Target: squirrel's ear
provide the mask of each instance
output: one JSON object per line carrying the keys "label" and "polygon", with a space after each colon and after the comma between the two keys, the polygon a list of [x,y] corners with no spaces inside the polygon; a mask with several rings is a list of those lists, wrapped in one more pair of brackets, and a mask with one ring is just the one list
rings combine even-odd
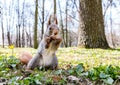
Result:
{"label": "squirrel's ear", "polygon": [[50,16],[47,24],[47,28],[51,23],[51,15]]}
{"label": "squirrel's ear", "polygon": [[48,27],[51,23],[51,15],[50,15],[47,25]]}
{"label": "squirrel's ear", "polygon": [[58,24],[58,22],[56,14],[54,17],[54,22],[57,26]]}

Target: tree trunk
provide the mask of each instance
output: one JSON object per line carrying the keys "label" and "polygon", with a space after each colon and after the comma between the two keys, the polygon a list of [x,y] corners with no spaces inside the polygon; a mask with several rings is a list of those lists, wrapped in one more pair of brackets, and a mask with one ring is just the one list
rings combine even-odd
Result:
{"label": "tree trunk", "polygon": [[32,40],[30,27],[32,27],[30,25],[30,21],[29,23],[29,46],[32,47],[33,47],[32,44]]}
{"label": "tree trunk", "polygon": [[18,27],[17,25],[18,29],[17,27],[18,31],[18,47],[21,47],[21,35],[20,26],[21,28],[20,21],[20,13],[19,4],[19,0],[18,1]]}
{"label": "tree trunk", "polygon": [[7,33],[8,45],[11,45],[10,33],[9,30]]}
{"label": "tree trunk", "polygon": [[25,35],[24,24],[23,25],[22,36],[22,47],[25,47]]}
{"label": "tree trunk", "polygon": [[24,0],[23,5],[23,9],[22,16],[23,20],[22,25],[23,23],[22,34],[22,42],[21,40],[22,44],[22,47],[25,47],[25,16],[24,18],[25,14],[24,16],[25,4],[25,0]]}
{"label": "tree trunk", "polygon": [[115,43],[114,37],[113,34],[113,28],[112,15],[112,2],[114,1],[110,0],[110,31],[111,41],[112,47],[111,48],[115,49],[116,48]]}
{"label": "tree trunk", "polygon": [[58,3],[60,11],[60,25],[62,37],[62,44],[64,48],[65,44],[65,38],[64,35],[65,37],[64,32],[63,26],[64,27],[63,25],[62,14],[60,3],[60,1],[58,0],[59,2]]}
{"label": "tree trunk", "polygon": [[18,28],[16,23],[16,47],[18,47]]}
{"label": "tree trunk", "polygon": [[6,19],[7,23],[7,36],[8,45],[11,45],[10,32],[10,23],[9,24],[8,22],[10,22],[10,20],[11,19],[7,20]]}
{"label": "tree trunk", "polygon": [[[11,45],[11,39],[10,34],[11,36],[10,30],[10,26],[11,18],[7,18],[9,19],[6,19],[7,23],[7,35],[8,45]],[[9,10],[8,14],[10,17],[10,9],[11,7],[9,5]],[[7,12],[6,11],[6,13],[7,13]]]}
{"label": "tree trunk", "polygon": [[38,18],[38,0],[36,0],[35,11],[35,17],[34,30],[34,47],[36,50],[38,46],[37,35],[37,30]]}
{"label": "tree trunk", "polygon": [[2,46],[4,49],[4,34],[3,21],[3,15],[1,5],[0,7],[0,13],[1,23],[2,35]]}
{"label": "tree trunk", "polygon": [[80,13],[79,17],[80,15],[80,24],[78,41],[78,46],[82,47],[91,48],[107,48],[109,47],[106,39],[104,28],[104,24],[102,10],[102,4],[101,0],[80,0],[79,3],[80,1],[79,5]]}
{"label": "tree trunk", "polygon": [[42,3],[43,7],[42,5],[42,28],[41,39],[43,38],[44,30],[44,8],[45,0],[43,0]]}
{"label": "tree trunk", "polygon": [[66,7],[65,11],[66,15],[66,26],[65,24],[66,32],[66,40],[65,47],[68,47],[68,31],[67,27],[68,29],[67,22],[67,16],[68,12],[67,11],[67,7],[68,1],[66,0]]}
{"label": "tree trunk", "polygon": [[54,0],[54,15],[56,15],[56,0]]}
{"label": "tree trunk", "polygon": [[[1,19],[1,23],[2,33],[2,39],[3,49],[4,47],[4,30],[3,25],[3,21],[2,20],[4,19]],[[2,18],[2,17],[1,16],[1,18]]]}
{"label": "tree trunk", "polygon": [[18,42],[20,48],[21,46],[21,36],[20,25],[18,25],[18,40],[19,44]]}

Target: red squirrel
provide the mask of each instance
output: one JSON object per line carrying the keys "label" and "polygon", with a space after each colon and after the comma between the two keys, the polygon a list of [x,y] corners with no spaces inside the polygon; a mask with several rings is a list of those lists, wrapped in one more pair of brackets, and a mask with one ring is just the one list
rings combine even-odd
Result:
{"label": "red squirrel", "polygon": [[51,15],[48,21],[46,32],[44,34],[43,38],[40,43],[38,47],[37,51],[34,57],[30,57],[32,56],[28,53],[24,53],[21,55],[19,59],[20,59],[20,61],[26,64],[27,64],[27,65],[26,69],[31,70],[32,70],[36,67],[40,67],[41,66],[45,68],[54,69],[56,69],[58,65],[58,61],[55,53],[57,50],[62,40],[58,35],[59,33],[59,29],[57,25],[58,25],[57,19],[58,18],[54,17],[54,22],[51,22]]}

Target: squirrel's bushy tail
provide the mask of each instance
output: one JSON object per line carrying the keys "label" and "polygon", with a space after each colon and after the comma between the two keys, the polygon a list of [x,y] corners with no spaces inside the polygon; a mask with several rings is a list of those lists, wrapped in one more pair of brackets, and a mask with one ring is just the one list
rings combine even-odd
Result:
{"label": "squirrel's bushy tail", "polygon": [[25,64],[29,64],[28,63],[32,58],[32,54],[26,51],[21,51],[23,52],[20,52],[18,57],[21,63]]}

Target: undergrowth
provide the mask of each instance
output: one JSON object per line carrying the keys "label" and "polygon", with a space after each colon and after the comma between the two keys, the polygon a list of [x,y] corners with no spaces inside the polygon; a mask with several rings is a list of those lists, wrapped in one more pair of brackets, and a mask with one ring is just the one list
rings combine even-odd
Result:
{"label": "undergrowth", "polygon": [[[21,85],[28,85],[45,84],[43,85],[52,84],[56,84],[63,85],[68,84],[77,85],[75,84],[84,85],[90,84],[93,85],[120,85],[120,62],[119,54],[120,56],[119,50],[109,50],[97,49],[93,49],[67,48],[60,48],[57,53],[58,58],[59,62],[59,68],[56,70],[48,70],[46,71],[39,68],[33,69],[35,70],[31,73],[27,73],[23,67],[24,67],[24,65],[20,63],[20,62],[17,57],[18,57],[18,51],[15,50],[13,54],[11,54],[10,49],[8,52],[6,48],[0,52],[0,83],[14,85],[16,84]],[[28,50],[34,55],[34,54],[36,50],[32,49]],[[6,50],[5,54],[4,51],[4,50]]]}

